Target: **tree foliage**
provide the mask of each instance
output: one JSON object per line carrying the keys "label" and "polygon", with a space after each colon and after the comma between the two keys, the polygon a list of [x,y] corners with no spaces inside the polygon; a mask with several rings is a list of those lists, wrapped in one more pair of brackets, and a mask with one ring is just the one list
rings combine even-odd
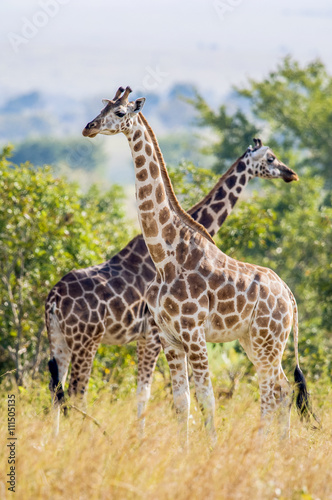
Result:
{"label": "tree foliage", "polygon": [[17,381],[21,384],[26,370],[36,371],[40,362],[45,359],[47,347],[45,342],[44,321],[44,302],[51,287],[67,272],[76,267],[80,268],[99,263],[124,246],[132,234],[132,229],[126,220],[123,204],[124,193],[120,187],[114,185],[107,193],[100,193],[96,187],[92,187],[87,193],[82,194],[76,185],[54,176],[50,167],[35,168],[29,163],[18,166],[6,160],[10,150],[6,149],[0,161],[0,193],[2,201],[0,207],[0,324],[1,346],[0,358],[3,370],[15,368]]}

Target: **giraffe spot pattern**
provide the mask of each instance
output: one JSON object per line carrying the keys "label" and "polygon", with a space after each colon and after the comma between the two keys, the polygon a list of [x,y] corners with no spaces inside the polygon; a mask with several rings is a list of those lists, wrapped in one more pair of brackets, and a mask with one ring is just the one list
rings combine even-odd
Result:
{"label": "giraffe spot pattern", "polygon": [[135,162],[137,168],[140,168],[144,166],[146,162],[146,160],[144,156],[145,155],[140,155],[136,157]]}
{"label": "giraffe spot pattern", "polygon": [[140,141],[136,143],[133,147],[134,151],[137,152],[141,150],[143,146],[143,142],[141,139]]}
{"label": "giraffe spot pattern", "polygon": [[144,169],[142,170],[138,172],[137,171],[136,177],[138,181],[143,182],[148,178],[148,174],[146,169]]}
{"label": "giraffe spot pattern", "polygon": [[138,197],[141,201],[142,200],[147,197],[151,195],[152,193],[152,186],[150,183],[149,185],[140,187],[138,191]]}

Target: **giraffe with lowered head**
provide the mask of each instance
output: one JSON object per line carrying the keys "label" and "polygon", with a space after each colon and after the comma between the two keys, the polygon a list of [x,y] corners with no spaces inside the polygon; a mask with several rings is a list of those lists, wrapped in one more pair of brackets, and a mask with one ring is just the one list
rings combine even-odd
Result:
{"label": "giraffe with lowered head", "polygon": [[[149,327],[149,313],[146,308],[146,292],[148,284],[156,273],[141,234],[133,240],[120,252],[109,261],[101,265],[81,270],[74,270],[57,283],[50,293],[46,303],[46,321],[51,347],[51,356],[50,367],[52,375],[51,390],[62,382],[57,391],[57,399],[62,400],[64,383],[69,363],[72,360],[72,367],[69,392],[73,394],[84,392],[88,381],[94,356],[99,343],[122,344],[138,339],[138,415],[142,416],[145,405],[149,397],[153,370],[160,350],[158,328],[153,324]],[[297,179],[296,173],[277,160],[271,152],[266,162],[244,163],[240,157],[223,176],[209,194],[198,204],[190,210],[191,215],[204,225],[213,236],[229,214],[247,183],[254,176],[273,178],[281,177],[287,182]],[[113,101],[127,105],[127,98],[125,94],[120,99],[121,91]],[[263,148],[260,141],[256,141],[255,149],[249,150],[253,155]],[[91,124],[83,134],[91,136]],[[156,146],[151,145],[145,149],[152,151]]]}

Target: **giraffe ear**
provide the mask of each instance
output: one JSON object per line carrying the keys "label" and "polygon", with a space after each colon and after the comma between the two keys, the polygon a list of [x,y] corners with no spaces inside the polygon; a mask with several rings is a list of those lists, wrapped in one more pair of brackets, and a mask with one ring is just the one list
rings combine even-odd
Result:
{"label": "giraffe ear", "polygon": [[252,152],[252,157],[254,160],[258,160],[262,158],[265,154],[269,148],[268,146],[263,146],[256,150],[255,152],[255,148]]}
{"label": "giraffe ear", "polygon": [[102,104],[105,106],[111,102],[111,100],[107,99],[103,98],[105,99],[102,99]]}
{"label": "giraffe ear", "polygon": [[143,96],[142,98],[138,98],[134,103],[134,107],[133,112],[136,113],[140,112],[142,109],[144,105],[146,99]]}

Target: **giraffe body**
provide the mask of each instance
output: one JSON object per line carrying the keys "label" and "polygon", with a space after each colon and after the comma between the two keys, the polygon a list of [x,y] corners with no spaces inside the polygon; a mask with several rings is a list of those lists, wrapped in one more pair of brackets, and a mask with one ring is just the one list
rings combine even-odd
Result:
{"label": "giraffe body", "polygon": [[[156,275],[154,264],[149,254],[141,234],[130,242],[121,252],[105,263],[82,270],[74,270],[63,278],[51,291],[46,304],[46,318],[51,348],[51,358],[56,357],[59,367],[59,378],[63,387],[70,360],[72,365],[69,394],[83,394],[90,375],[94,355],[100,343],[119,345],[138,340],[138,382],[139,416],[142,415],[146,401],[149,397],[152,373],[160,350],[159,329],[151,318],[146,306],[146,294],[148,285]],[[242,157],[231,167],[205,199],[190,211],[195,219],[202,222],[213,235],[227,217],[244,187],[253,176],[272,177],[282,177],[288,182],[298,178],[295,173],[279,162],[277,168],[268,170],[267,166],[249,162],[245,163]],[[158,159],[155,150],[156,145],[147,137],[145,125],[133,128],[133,118],[123,120],[116,130],[125,132],[131,145],[134,158],[148,158],[153,171],[158,167]],[[149,189],[144,181],[137,192],[138,204],[148,207],[145,198],[149,197]],[[216,324],[217,312],[206,310],[207,323],[211,322],[211,334],[207,333],[213,342],[217,334],[216,329],[212,326]],[[228,339],[230,334],[235,338],[240,332],[234,327],[234,333],[218,332],[219,338]],[[153,221],[143,217],[145,228]],[[130,133],[126,130],[131,127]]]}

